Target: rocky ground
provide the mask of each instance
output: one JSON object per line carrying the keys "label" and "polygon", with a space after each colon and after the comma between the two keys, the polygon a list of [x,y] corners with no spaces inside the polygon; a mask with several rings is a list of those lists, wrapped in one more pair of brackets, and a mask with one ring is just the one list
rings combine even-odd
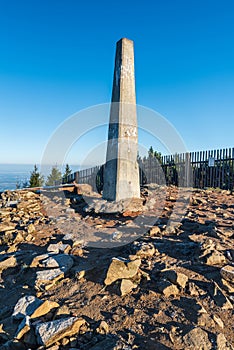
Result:
{"label": "rocky ground", "polygon": [[128,349],[214,349],[223,350],[234,349],[234,239],[234,195],[228,191],[212,190],[185,190],[180,193],[175,187],[163,188],[152,185],[143,192],[143,202],[131,203],[127,210],[119,203],[117,209],[86,190],[85,196],[76,193],[53,191],[36,194],[28,190],[8,191],[1,194],[0,212],[0,349],[89,349],[93,350]]}

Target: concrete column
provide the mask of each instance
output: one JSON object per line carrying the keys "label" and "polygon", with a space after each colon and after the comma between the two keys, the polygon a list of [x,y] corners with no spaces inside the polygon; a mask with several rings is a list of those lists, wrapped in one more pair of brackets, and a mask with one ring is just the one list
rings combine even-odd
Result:
{"label": "concrete column", "polygon": [[106,162],[104,169],[104,177],[103,198],[113,201],[117,201],[128,198],[140,198],[139,168],[137,161],[138,139],[136,107],[135,81],[134,64],[134,50],[133,41],[124,38],[117,42],[116,50],[115,65],[113,84],[108,139]]}

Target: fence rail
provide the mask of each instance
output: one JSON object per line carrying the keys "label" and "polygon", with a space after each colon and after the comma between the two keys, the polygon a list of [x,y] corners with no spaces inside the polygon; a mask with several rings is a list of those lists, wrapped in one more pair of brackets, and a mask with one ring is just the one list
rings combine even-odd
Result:
{"label": "fence rail", "polygon": [[[177,154],[173,155],[163,156],[158,159],[154,157],[150,156],[147,158],[139,159],[140,184],[143,185],[149,183],[153,183],[182,186],[191,186],[197,188],[205,188],[209,187],[216,188],[233,190],[234,186],[234,148],[227,148],[225,149],[203,151]],[[102,165],[76,172],[63,179],[63,183],[70,183],[74,181],[81,184],[86,183],[90,184],[100,192],[102,190],[103,182],[103,175],[104,165]]]}

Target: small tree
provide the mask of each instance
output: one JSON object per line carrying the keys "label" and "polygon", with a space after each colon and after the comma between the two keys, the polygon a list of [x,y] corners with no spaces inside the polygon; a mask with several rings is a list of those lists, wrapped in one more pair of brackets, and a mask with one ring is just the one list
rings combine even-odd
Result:
{"label": "small tree", "polygon": [[29,187],[41,187],[43,185],[44,181],[44,176],[38,171],[38,167],[35,165],[34,164],[34,169],[31,173],[31,175],[29,181]]}
{"label": "small tree", "polygon": [[63,175],[63,177],[65,180],[66,182],[68,177],[72,172],[72,171],[68,164],[66,164],[65,171]]}
{"label": "small tree", "polygon": [[154,151],[154,157],[159,161],[157,162],[162,163],[162,157],[161,152]]}
{"label": "small tree", "polygon": [[151,146],[148,151],[148,154],[149,158],[153,158],[158,159],[156,160],[160,163],[162,163],[162,156],[160,152],[154,151],[153,147]]}
{"label": "small tree", "polygon": [[148,151],[148,156],[150,157],[154,157],[154,151],[152,146],[151,145]]}
{"label": "small tree", "polygon": [[49,176],[47,178],[46,185],[49,186],[54,186],[56,182],[61,182],[62,180],[62,174],[58,168],[56,167],[58,166],[53,166],[51,170],[51,172]]}

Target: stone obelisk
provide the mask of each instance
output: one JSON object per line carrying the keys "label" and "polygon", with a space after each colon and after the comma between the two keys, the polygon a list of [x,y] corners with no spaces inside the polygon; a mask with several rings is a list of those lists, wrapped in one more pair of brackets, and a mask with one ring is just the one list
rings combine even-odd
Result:
{"label": "stone obelisk", "polygon": [[140,198],[139,168],[137,162],[138,140],[136,104],[135,83],[134,60],[134,48],[133,41],[123,38],[117,42],[116,49],[115,65],[114,74],[111,105],[107,148],[106,163],[104,169],[104,175],[103,198],[108,200],[115,201],[130,198]]}

